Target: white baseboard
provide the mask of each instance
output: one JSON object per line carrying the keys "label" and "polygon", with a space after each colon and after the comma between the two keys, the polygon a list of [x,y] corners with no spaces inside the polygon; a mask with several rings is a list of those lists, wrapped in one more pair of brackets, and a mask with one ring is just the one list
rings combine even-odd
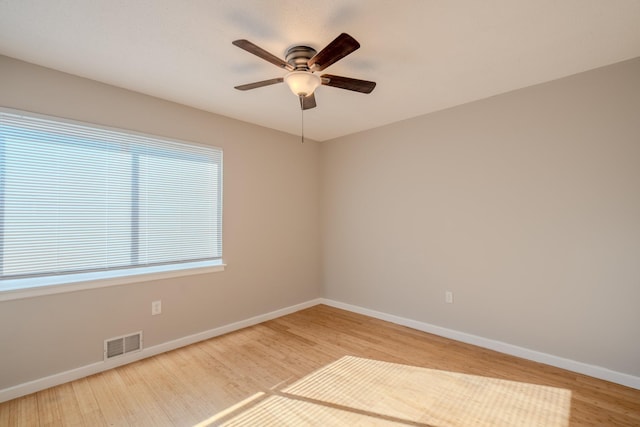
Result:
{"label": "white baseboard", "polygon": [[425,332],[500,352],[564,369],[637,389],[640,389],[640,377],[614,371],[604,368],[540,352],[494,340],[410,319],[328,299],[322,298],[321,303],[337,308],[365,315]]}
{"label": "white baseboard", "polygon": [[320,304],[323,301],[319,298],[284,308],[219,327],[146,348],[141,351],[106,361],[101,361],[38,379],[0,390],[0,403],[48,388],[114,368],[162,353],[251,326]]}
{"label": "white baseboard", "polygon": [[640,389],[640,377],[630,375],[556,356],[493,340],[418,321],[324,298],[318,298],[212,329],[146,348],[141,351],[107,361],[101,361],[0,390],[0,403],[58,385],[65,383],[172,350],[254,325],[317,305],[322,304],[365,315],[422,331],[511,355],[561,368],[637,389]]}

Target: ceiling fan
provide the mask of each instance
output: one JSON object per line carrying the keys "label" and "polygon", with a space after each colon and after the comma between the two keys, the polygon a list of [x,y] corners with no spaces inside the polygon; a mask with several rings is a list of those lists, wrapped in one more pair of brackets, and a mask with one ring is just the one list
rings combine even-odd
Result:
{"label": "ceiling fan", "polygon": [[351,36],[343,32],[318,53],[314,48],[304,45],[296,45],[287,49],[283,60],[245,39],[236,40],[231,42],[236,46],[249,52],[279,67],[290,71],[286,76],[237,86],[234,88],[243,91],[285,82],[291,90],[299,98],[302,111],[316,107],[316,102],[314,92],[317,87],[324,85],[358,92],[367,94],[372,92],[376,85],[375,82],[328,74],[318,75],[316,71],[321,71],[358,49],[361,45]]}

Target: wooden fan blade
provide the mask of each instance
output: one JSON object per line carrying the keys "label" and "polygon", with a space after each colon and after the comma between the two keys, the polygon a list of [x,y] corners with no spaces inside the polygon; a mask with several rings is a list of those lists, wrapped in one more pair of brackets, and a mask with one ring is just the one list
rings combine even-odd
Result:
{"label": "wooden fan blade", "polygon": [[240,39],[232,42],[232,44],[269,62],[279,67],[292,71],[294,68],[290,64],[263,49],[251,42],[245,39]]}
{"label": "wooden fan blade", "polygon": [[360,44],[351,36],[345,33],[342,33],[318,53],[307,62],[308,67],[314,71],[319,71],[323,70],[331,65],[359,48]]}
{"label": "wooden fan blade", "polygon": [[302,96],[300,97],[301,109],[304,110],[310,109],[316,107],[316,103],[315,96],[312,92],[312,94],[307,96]]}
{"label": "wooden fan blade", "polygon": [[253,89],[283,82],[284,80],[281,76],[280,78],[276,78],[257,82],[236,86],[235,85],[235,89],[241,90],[243,91]]}
{"label": "wooden fan blade", "polygon": [[322,80],[322,84],[325,85],[339,88],[363,93],[367,94],[372,92],[376,85],[376,83],[371,81],[362,80],[339,76],[326,74],[321,76]]}

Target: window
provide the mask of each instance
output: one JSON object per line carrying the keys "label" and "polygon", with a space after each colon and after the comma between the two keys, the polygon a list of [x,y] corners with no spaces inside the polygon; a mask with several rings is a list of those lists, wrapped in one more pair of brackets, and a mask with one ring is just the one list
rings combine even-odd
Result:
{"label": "window", "polygon": [[149,271],[182,269],[191,266],[210,266],[222,263],[222,149],[174,141],[2,109],[0,113],[0,281],[0,290],[22,285],[28,279],[37,286],[52,284],[75,277],[110,277]]}

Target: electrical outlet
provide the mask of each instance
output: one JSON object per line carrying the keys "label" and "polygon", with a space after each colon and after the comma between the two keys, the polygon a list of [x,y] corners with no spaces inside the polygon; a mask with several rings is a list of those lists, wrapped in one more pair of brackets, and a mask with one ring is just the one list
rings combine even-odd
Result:
{"label": "electrical outlet", "polygon": [[152,315],[156,315],[161,314],[162,310],[162,304],[161,300],[157,300],[159,301],[154,301],[152,302],[151,313]]}
{"label": "electrical outlet", "polygon": [[451,304],[453,303],[453,292],[451,291],[446,291],[445,294],[445,302]]}

